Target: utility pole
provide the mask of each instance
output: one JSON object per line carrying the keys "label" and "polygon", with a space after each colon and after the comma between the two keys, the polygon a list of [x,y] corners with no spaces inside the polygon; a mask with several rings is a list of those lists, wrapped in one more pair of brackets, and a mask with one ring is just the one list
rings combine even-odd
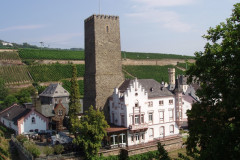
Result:
{"label": "utility pole", "polygon": [[42,42],[38,42],[41,44],[41,50],[43,48],[44,44],[44,42],[40,41]]}

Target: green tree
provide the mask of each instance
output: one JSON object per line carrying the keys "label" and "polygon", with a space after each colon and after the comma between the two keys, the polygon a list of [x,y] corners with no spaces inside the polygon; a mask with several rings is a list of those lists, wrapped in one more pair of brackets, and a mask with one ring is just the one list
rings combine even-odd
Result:
{"label": "green tree", "polygon": [[8,159],[10,155],[9,150],[9,144],[8,140],[5,139],[4,134],[2,130],[0,130],[0,160],[4,160]]}
{"label": "green tree", "polygon": [[104,137],[107,134],[105,129],[109,127],[105,119],[105,117],[103,113],[98,110],[94,110],[93,107],[94,106],[91,106],[88,111],[85,112],[84,116],[81,117],[80,122],[75,124],[75,128],[78,134],[77,135],[74,140],[74,143],[78,144],[83,146],[83,148],[85,155],[86,159],[93,159],[96,157],[100,147],[101,147],[101,143]]}
{"label": "green tree", "polygon": [[0,101],[4,100],[4,99],[8,94],[8,89],[6,88],[4,80],[1,78],[0,79]]}
{"label": "green tree", "polygon": [[7,107],[8,107],[14,103],[17,103],[18,102],[17,98],[13,95],[8,95],[4,100],[4,106]]}
{"label": "green tree", "polygon": [[170,160],[170,156],[169,158],[168,153],[165,149],[163,145],[161,145],[160,141],[158,144],[158,148],[159,160]]}
{"label": "green tree", "polygon": [[77,69],[76,65],[73,65],[72,68],[72,77],[70,83],[71,81],[70,96],[69,111],[70,131],[70,132],[75,133],[76,133],[76,130],[74,128],[75,124],[79,122],[78,115],[80,112],[81,107],[80,100],[80,96],[79,87],[77,79]]}
{"label": "green tree", "polygon": [[196,103],[192,106],[192,110],[188,112],[189,136],[186,143],[187,145],[187,154],[194,156],[198,156],[198,159],[239,159],[240,155],[240,91],[240,23],[240,3],[236,3],[234,7],[231,17],[227,19],[225,23],[221,23],[214,28],[209,29],[206,35],[202,36],[208,41],[205,46],[205,50],[202,52],[196,52],[196,64],[190,67],[186,74],[190,75],[189,82],[193,80],[199,83],[201,87],[197,93],[201,101],[202,102]]}
{"label": "green tree", "polygon": [[26,89],[22,89],[16,94],[16,98],[17,98],[19,103],[21,104],[29,102],[31,102],[31,95]]}

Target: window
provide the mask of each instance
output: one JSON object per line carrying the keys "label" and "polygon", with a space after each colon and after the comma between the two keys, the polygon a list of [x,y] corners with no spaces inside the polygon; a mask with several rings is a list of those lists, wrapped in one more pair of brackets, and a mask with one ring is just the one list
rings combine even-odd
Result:
{"label": "window", "polygon": [[135,124],[140,124],[140,116],[139,115],[135,115]]}
{"label": "window", "polygon": [[123,110],[124,109],[124,105],[122,103],[121,105],[121,110]]}
{"label": "window", "polygon": [[144,140],[145,136],[144,132],[141,136],[141,139]]}
{"label": "window", "polygon": [[153,121],[153,113],[149,113],[149,120],[148,118],[149,123],[152,123]]}
{"label": "window", "polygon": [[149,101],[148,104],[149,107],[152,107],[153,106],[153,102],[151,101]]}
{"label": "window", "polygon": [[164,126],[161,126],[160,129],[160,136],[164,136]]}
{"label": "window", "polygon": [[173,119],[173,109],[169,110],[169,120],[172,121]]}
{"label": "window", "polygon": [[106,26],[106,31],[108,34],[109,30],[109,26]]}
{"label": "window", "polygon": [[111,144],[113,145],[118,144],[118,139],[117,135],[112,135],[111,138]]}
{"label": "window", "polygon": [[141,115],[141,123],[144,123],[144,115]]}
{"label": "window", "polygon": [[172,105],[173,104],[173,100],[171,100],[173,99],[169,100],[169,105]]}
{"label": "window", "polygon": [[153,137],[153,132],[154,132],[153,128],[150,128],[149,131],[149,137]]}
{"label": "window", "polygon": [[139,134],[135,134],[135,140],[138,141],[139,141]]}
{"label": "window", "polygon": [[183,102],[182,101],[182,97],[179,97],[179,103]]}
{"label": "window", "polygon": [[124,143],[126,143],[126,135],[124,134],[120,134],[120,138],[119,136],[120,140],[119,142],[123,144]]}
{"label": "window", "polygon": [[138,93],[135,93],[135,96],[138,96]]}
{"label": "window", "polygon": [[134,136],[132,134],[131,139],[131,141],[134,142]]}
{"label": "window", "polygon": [[35,117],[32,117],[32,124],[35,124],[36,122]]}
{"label": "window", "polygon": [[174,133],[174,125],[170,125],[169,127],[169,131],[170,133]]}
{"label": "window", "polygon": [[179,110],[179,118],[182,119],[182,110]]}
{"label": "window", "polygon": [[162,100],[160,101],[159,102],[159,106],[163,106],[164,105],[164,101]]}
{"label": "window", "polygon": [[159,112],[160,116],[159,114],[160,120],[160,122],[164,122],[164,111],[161,111]]}
{"label": "window", "polygon": [[135,104],[135,107],[139,107],[139,103],[137,101]]}
{"label": "window", "polygon": [[63,111],[62,110],[58,110],[58,115],[61,116],[63,115]]}

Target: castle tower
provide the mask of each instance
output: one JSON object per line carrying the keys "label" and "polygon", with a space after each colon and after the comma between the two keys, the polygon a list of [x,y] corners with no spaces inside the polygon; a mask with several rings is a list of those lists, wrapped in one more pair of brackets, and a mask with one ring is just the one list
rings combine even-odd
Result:
{"label": "castle tower", "polygon": [[168,68],[169,81],[169,85],[175,85],[175,68]]}
{"label": "castle tower", "polygon": [[109,118],[108,99],[112,94],[114,90],[124,79],[122,72],[121,54],[120,39],[119,16],[93,15],[85,20],[85,64],[84,87],[84,103],[83,110],[86,110],[92,105],[97,109],[103,110],[107,119]]}

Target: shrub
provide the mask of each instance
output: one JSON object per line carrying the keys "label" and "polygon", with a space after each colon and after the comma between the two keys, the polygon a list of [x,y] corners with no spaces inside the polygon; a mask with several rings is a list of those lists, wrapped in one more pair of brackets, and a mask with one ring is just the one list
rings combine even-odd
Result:
{"label": "shrub", "polygon": [[128,160],[152,160],[153,158],[158,159],[158,151],[149,151],[151,152],[141,153],[143,154],[134,155],[129,157]]}
{"label": "shrub", "polygon": [[54,148],[54,152],[57,154],[61,154],[64,150],[64,149],[63,145],[59,144],[60,145],[55,145]]}
{"label": "shrub", "polygon": [[22,135],[18,135],[16,138],[22,145],[23,143],[28,141],[28,138],[26,136]]}
{"label": "shrub", "polygon": [[23,144],[26,149],[36,158],[37,156],[38,158],[41,153],[39,149],[36,145],[37,144],[35,144],[31,142],[26,142]]}
{"label": "shrub", "polygon": [[54,153],[54,149],[53,148],[49,146],[45,146],[43,150],[43,153],[47,155],[45,156],[47,156]]}

